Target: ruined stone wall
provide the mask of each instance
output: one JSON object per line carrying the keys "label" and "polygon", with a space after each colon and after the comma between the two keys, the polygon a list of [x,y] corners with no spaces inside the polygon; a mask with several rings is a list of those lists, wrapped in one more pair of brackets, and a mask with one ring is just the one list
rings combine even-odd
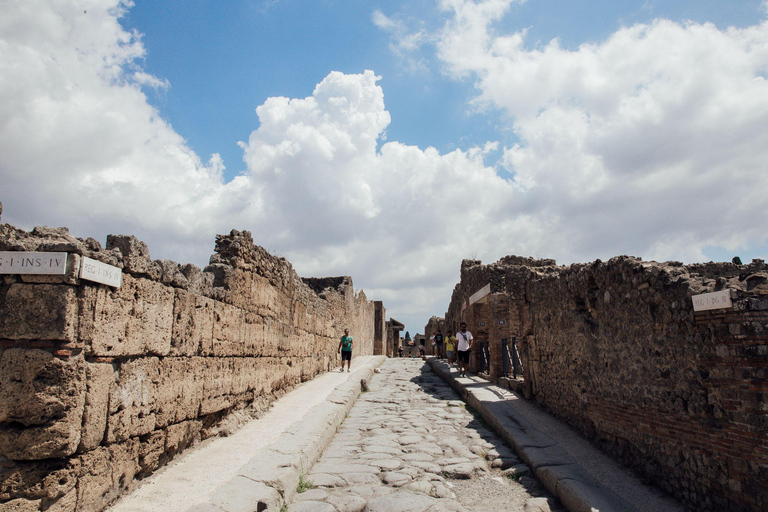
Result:
{"label": "ruined stone wall", "polygon": [[[255,246],[248,231],[217,236],[215,253],[205,270],[164,260],[151,261],[147,246],[132,236],[109,236],[106,249],[93,239],[75,239],[65,229],[37,228],[31,234],[0,223],[0,251],[68,252],[69,268],[65,276],[0,275],[0,508],[11,510],[99,511],[133,485],[134,478],[146,476],[191,444],[237,427],[241,422],[256,416],[275,398],[293,386],[337,365],[338,339],[347,325],[355,334],[357,354],[373,354],[375,309],[362,292],[354,293],[350,278],[339,278],[318,293],[295,273],[290,263]],[[79,279],[76,272],[83,255],[123,269],[123,283],[118,289]]]}
{"label": "ruined stone wall", "polygon": [[[525,299],[529,280],[534,276],[556,271],[556,261],[549,259],[538,260],[514,256],[508,256],[488,266],[477,260],[463,260],[461,267],[461,280],[455,286],[445,319],[446,328],[451,328],[454,333],[458,331],[460,322],[466,322],[468,330],[473,333],[476,341],[488,341],[491,355],[490,368],[491,377],[495,379],[502,375],[502,365],[501,340],[515,338],[523,351],[527,337],[531,331],[529,305]],[[490,293],[481,303],[469,304],[471,296],[487,285],[490,285]],[[477,371],[478,367],[477,351],[473,350],[470,360],[470,371]]]}
{"label": "ruined stone wall", "polygon": [[[490,323],[491,360],[495,353],[493,349],[505,335],[517,337],[523,359],[526,394],[574,426],[606,450],[696,510],[723,511],[768,511],[768,266],[756,259],[751,265],[656,263],[627,257],[557,268],[553,260],[533,260],[511,256],[486,266],[477,261],[465,261],[445,321],[451,326],[465,320],[473,333],[480,330],[479,321]],[[720,290],[732,290],[733,308],[694,313],[691,296]],[[468,305],[469,297],[490,282],[492,288],[485,304]],[[509,328],[503,329],[498,320],[504,320]]]}
{"label": "ruined stone wall", "polygon": [[[747,266],[728,264],[693,265],[646,263],[634,258],[620,257],[608,261],[563,268],[558,274],[530,281],[533,338],[529,347],[529,363],[534,367],[536,400],[659,485],[698,510],[768,510],[768,284],[767,266],[758,260]],[[694,313],[690,296],[725,289],[733,290],[734,308]]]}

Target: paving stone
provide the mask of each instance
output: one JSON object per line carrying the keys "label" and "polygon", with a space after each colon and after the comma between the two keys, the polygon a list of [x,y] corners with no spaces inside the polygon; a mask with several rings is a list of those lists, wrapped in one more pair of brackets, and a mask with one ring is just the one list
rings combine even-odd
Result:
{"label": "paving stone", "polygon": [[332,504],[320,501],[299,501],[291,504],[288,508],[288,512],[337,512],[337,509]]}
{"label": "paving stone", "polygon": [[468,463],[462,463],[449,465],[443,467],[443,471],[453,478],[462,479],[467,479],[471,478],[475,470],[474,464]]}
{"label": "paving stone", "polygon": [[400,448],[396,448],[388,446],[378,445],[371,445],[363,447],[364,451],[371,453],[373,453],[399,455],[403,453],[403,450]]}
{"label": "paving stone", "polygon": [[335,475],[324,473],[311,473],[310,478],[313,482],[315,486],[322,487],[338,487],[346,485],[346,482],[341,478]]}
{"label": "paving stone", "polygon": [[334,506],[338,512],[359,512],[363,510],[367,502],[366,498],[347,492],[343,493],[336,493],[332,494],[327,498],[327,502]]}
{"label": "paving stone", "polygon": [[402,490],[395,493],[375,498],[369,501],[364,509],[364,512],[424,512],[437,503],[435,499],[423,494],[405,490]]}
{"label": "paving stone", "polygon": [[338,476],[344,479],[347,485],[372,484],[376,484],[380,482],[379,476],[369,473],[345,473]]}
{"label": "paving stone", "polygon": [[430,443],[422,442],[417,444],[406,446],[403,449],[411,452],[416,451],[436,455],[443,455],[443,450],[440,446],[435,443]]}
{"label": "paving stone", "polygon": [[452,458],[442,458],[435,461],[437,463],[443,466],[459,464],[464,463],[469,463],[471,458],[463,457],[454,457]]}
{"label": "paving stone", "polygon": [[396,459],[379,459],[377,460],[372,460],[371,465],[375,466],[383,470],[396,470],[403,466],[403,461]]}
{"label": "paving stone", "polygon": [[403,460],[413,461],[417,460],[426,461],[432,461],[433,457],[429,454],[418,452],[408,453],[402,454],[400,458]]}
{"label": "paving stone", "polygon": [[367,464],[339,463],[333,463],[321,462],[316,464],[313,470],[323,473],[335,474],[350,473],[356,472],[359,473],[378,473],[379,469]]}
{"label": "paving stone", "polygon": [[418,481],[411,482],[404,486],[404,488],[410,490],[423,493],[423,494],[432,495],[434,494],[434,485],[430,481],[420,480]]}
{"label": "paving stone", "polygon": [[392,471],[388,472],[385,472],[382,477],[382,481],[388,485],[391,485],[395,487],[399,487],[406,484],[411,482],[414,478],[412,476],[403,472],[397,472]]}
{"label": "paving stone", "polygon": [[442,470],[440,465],[430,461],[422,461],[416,460],[418,461],[410,461],[410,464],[415,467],[427,472],[437,474]]}

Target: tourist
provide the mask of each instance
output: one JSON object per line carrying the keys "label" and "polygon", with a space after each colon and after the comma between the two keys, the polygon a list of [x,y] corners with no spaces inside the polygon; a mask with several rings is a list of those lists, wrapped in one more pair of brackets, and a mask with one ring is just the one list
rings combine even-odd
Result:
{"label": "tourist", "polygon": [[425,355],[425,348],[423,339],[420,339],[419,344],[419,353],[421,357],[424,357]]}
{"label": "tourist", "polygon": [[351,363],[353,344],[353,337],[349,336],[349,329],[344,329],[344,336],[341,337],[338,349],[341,355],[341,367],[340,371],[343,372],[344,370],[344,362],[347,361],[347,372],[351,371],[350,370]]}
{"label": "tourist", "polygon": [[444,357],[443,350],[443,336],[439,328],[434,337],[435,344],[436,350],[436,355],[439,359]]}
{"label": "tourist", "polygon": [[463,321],[460,325],[460,331],[456,336],[458,343],[458,362],[460,370],[460,377],[466,377],[466,373],[469,362],[470,351],[473,343],[473,337],[471,332],[467,331],[467,326]]}
{"label": "tourist", "polygon": [[454,363],[454,358],[456,346],[456,338],[452,335],[452,331],[448,329],[445,341],[446,356],[448,361],[449,366]]}

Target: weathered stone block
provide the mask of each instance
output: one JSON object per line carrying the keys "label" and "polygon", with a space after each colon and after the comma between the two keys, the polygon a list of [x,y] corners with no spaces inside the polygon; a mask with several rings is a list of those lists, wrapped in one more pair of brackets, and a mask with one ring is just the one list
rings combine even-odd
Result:
{"label": "weathered stone block", "polygon": [[5,503],[0,503],[0,512],[39,512],[41,504],[41,500],[29,500],[19,498],[21,499],[15,499]]}
{"label": "weathered stone block", "polygon": [[203,344],[201,351],[203,355],[218,356],[235,356],[244,355],[243,343],[243,330],[244,314],[243,310],[234,306],[220,302],[215,302],[214,306],[213,325],[211,345],[207,347]]}
{"label": "weathered stone block", "polygon": [[186,421],[176,424],[168,426],[166,430],[165,451],[171,456],[187,447],[196,443],[200,440],[201,432],[203,425],[202,421],[192,420],[194,421]]}
{"label": "weathered stone block", "polygon": [[28,340],[57,340],[72,341],[76,339],[78,309],[76,299],[76,288],[66,285],[44,284],[29,284],[15,283],[6,288],[0,286],[0,338]]}
{"label": "weathered stone block", "polygon": [[124,443],[114,444],[109,446],[110,459],[112,466],[112,471],[113,486],[122,492],[130,490],[133,486],[133,480],[139,469],[138,463],[140,442],[137,438],[133,438]]}
{"label": "weathered stone block", "polygon": [[135,236],[117,235],[107,235],[107,249],[118,249],[122,254],[122,258],[125,272],[129,273],[144,274],[149,272],[152,263],[148,247],[145,242],[138,240]]}
{"label": "weathered stone block", "polygon": [[199,354],[201,347],[211,347],[212,343],[215,301],[211,299],[182,290],[175,290],[172,333],[170,355],[175,356],[194,356]]}
{"label": "weathered stone block", "polygon": [[94,449],[101,444],[106,430],[109,405],[109,398],[111,390],[115,387],[115,377],[113,364],[86,364],[87,388],[83,419],[83,424],[79,451],[83,452]]}
{"label": "weathered stone block", "polygon": [[32,460],[67,456],[74,453],[79,443],[85,397],[85,364],[82,357],[59,359],[45,351],[33,349],[7,349],[0,359],[0,453],[13,460]]}
{"label": "weathered stone block", "polygon": [[78,497],[78,512],[98,512],[102,510],[118,497],[117,489],[114,485],[113,474],[113,467],[110,456],[110,451],[104,446],[84,454],[81,458],[82,472],[79,477],[77,489]]}
{"label": "weathered stone block", "polygon": [[72,489],[71,491],[55,500],[43,509],[47,512],[74,512],[77,508],[77,489]]}
{"label": "weathered stone block", "polygon": [[207,366],[203,358],[165,358],[158,364],[158,381],[155,388],[156,398],[156,428],[162,428],[182,421],[197,418],[203,394],[202,376],[207,373]]}
{"label": "weathered stone block", "polygon": [[143,438],[139,447],[139,475],[144,476],[150,474],[162,464],[163,456],[165,449],[166,432],[161,430],[153,432],[145,438]]}
{"label": "weathered stone block", "polygon": [[174,296],[173,289],[156,282],[145,279],[124,275],[121,288],[116,290],[100,286],[95,295],[93,330],[89,333],[92,355],[101,356],[151,355],[168,355],[170,351],[173,320],[173,310]]}
{"label": "weathered stone block", "polygon": [[147,358],[139,360],[125,362],[118,367],[118,377],[114,390],[110,395],[106,439],[108,444],[127,440],[128,438],[148,434],[156,429],[156,415],[157,385],[160,380],[159,367],[159,362],[157,358]]}

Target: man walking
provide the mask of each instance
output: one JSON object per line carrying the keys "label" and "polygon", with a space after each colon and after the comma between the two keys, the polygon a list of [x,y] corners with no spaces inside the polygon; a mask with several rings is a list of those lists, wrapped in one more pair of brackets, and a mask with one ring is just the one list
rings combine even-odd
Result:
{"label": "man walking", "polygon": [[471,332],[467,331],[467,325],[463,321],[460,325],[460,332],[458,332],[456,337],[458,342],[457,353],[461,377],[466,377],[466,373],[469,362],[470,351],[473,343],[473,337]]}
{"label": "man walking", "polygon": [[436,354],[437,358],[444,358],[443,349],[443,336],[440,329],[434,336],[436,350]]}
{"label": "man walking", "polygon": [[349,329],[344,329],[344,336],[341,337],[338,349],[341,355],[341,367],[340,371],[343,372],[344,370],[344,362],[347,361],[347,372],[351,371],[350,370],[351,363],[353,344],[353,338],[349,334]]}

